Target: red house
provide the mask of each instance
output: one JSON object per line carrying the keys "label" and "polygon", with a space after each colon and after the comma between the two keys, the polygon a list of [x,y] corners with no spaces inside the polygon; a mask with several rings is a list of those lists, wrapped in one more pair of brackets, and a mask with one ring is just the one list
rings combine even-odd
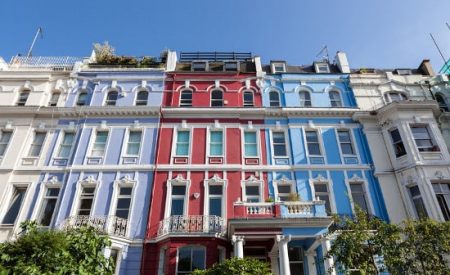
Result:
{"label": "red house", "polygon": [[233,247],[231,241],[240,241],[228,233],[227,226],[230,219],[247,215],[249,210],[239,207],[239,201],[256,202],[264,201],[268,197],[267,176],[261,167],[267,163],[265,142],[264,115],[261,92],[259,88],[261,73],[261,65],[258,57],[252,57],[250,53],[181,53],[179,61],[173,64],[173,71],[167,73],[166,77],[157,152],[151,205],[142,265],[142,274],[188,274],[196,268],[206,268],[230,256]]}

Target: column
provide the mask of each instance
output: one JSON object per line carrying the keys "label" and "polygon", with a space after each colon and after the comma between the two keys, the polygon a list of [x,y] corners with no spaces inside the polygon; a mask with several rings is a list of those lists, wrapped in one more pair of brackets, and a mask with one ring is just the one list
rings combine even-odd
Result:
{"label": "column", "polygon": [[[325,271],[328,272],[329,272],[330,275],[336,275],[336,273],[333,267],[334,266],[334,262],[333,258],[327,258],[324,262]],[[328,252],[330,250],[331,246],[330,240],[329,240],[325,238],[322,241],[322,246],[323,256],[325,259],[325,256]]]}
{"label": "column", "polygon": [[243,258],[244,257],[243,248],[244,241],[244,237],[242,236],[233,235],[232,238],[232,243],[234,247],[234,256],[239,258]]}
{"label": "column", "polygon": [[273,251],[275,252],[269,252],[269,254],[268,254],[270,258],[271,266],[271,270],[273,275],[279,275],[278,257],[278,251]]}
{"label": "column", "polygon": [[317,271],[316,267],[315,258],[316,254],[315,251],[310,251],[312,252],[306,252],[305,254],[307,258],[308,270],[308,274],[311,275],[317,275]]}
{"label": "column", "polygon": [[288,251],[288,244],[291,239],[290,235],[286,236],[282,235],[277,235],[276,241],[277,241],[279,249],[280,274],[285,275],[290,275],[290,269]]}

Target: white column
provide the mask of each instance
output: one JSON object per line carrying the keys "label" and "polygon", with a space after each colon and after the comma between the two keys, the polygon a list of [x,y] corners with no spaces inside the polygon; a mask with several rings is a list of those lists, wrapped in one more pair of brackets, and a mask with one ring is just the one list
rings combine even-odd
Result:
{"label": "white column", "polygon": [[271,265],[271,270],[273,275],[279,275],[278,258],[278,251],[273,251],[275,252],[270,252],[269,254]]}
{"label": "white column", "polygon": [[233,235],[232,238],[232,243],[234,247],[234,256],[239,258],[243,258],[244,257],[243,248],[244,241],[244,237],[242,236]]}
{"label": "white column", "polygon": [[290,275],[290,269],[288,251],[288,244],[291,239],[290,235],[286,236],[282,235],[277,235],[276,239],[278,244],[279,250],[280,274],[285,275]]}
{"label": "white column", "polygon": [[[324,262],[325,271],[328,272],[329,272],[330,275],[336,275],[334,268],[332,268],[334,264],[334,262],[333,258],[327,258]],[[331,246],[330,240],[329,240],[325,238],[322,241],[322,248],[324,258],[325,256],[328,252],[330,250]]]}
{"label": "white column", "polygon": [[315,260],[316,253],[313,251],[311,252],[306,252],[305,254],[307,258],[308,270],[308,274],[311,275],[317,275],[317,272]]}

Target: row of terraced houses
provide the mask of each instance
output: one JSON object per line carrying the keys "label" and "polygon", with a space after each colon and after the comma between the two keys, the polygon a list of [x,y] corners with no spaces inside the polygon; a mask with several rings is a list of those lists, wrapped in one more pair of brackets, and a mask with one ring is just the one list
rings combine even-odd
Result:
{"label": "row of terraced houses", "polygon": [[332,264],[332,259],[323,260],[331,241],[326,234],[332,222],[331,214],[352,215],[357,205],[372,215],[393,223],[426,216],[439,221],[450,220],[450,83],[447,75],[434,73],[429,61],[425,60],[416,68],[380,69],[367,68],[351,69],[345,53],[338,52],[333,62],[322,59],[305,66],[297,66],[281,60],[262,65],[260,57],[247,53],[221,52],[167,52],[157,61],[146,67],[110,65],[98,65],[95,54],[88,58],[58,57],[13,57],[9,63],[0,60],[0,241],[14,240],[20,230],[19,225],[26,220],[35,220],[45,228],[61,228],[93,225],[110,237],[113,245],[104,252],[116,261],[116,274],[189,274],[195,269],[207,268],[230,257],[254,257],[269,262],[273,273],[282,275],[325,274]]}

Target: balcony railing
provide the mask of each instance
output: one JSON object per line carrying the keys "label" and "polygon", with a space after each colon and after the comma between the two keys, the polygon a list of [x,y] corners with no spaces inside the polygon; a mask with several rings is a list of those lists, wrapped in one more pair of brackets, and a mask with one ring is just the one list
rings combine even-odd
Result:
{"label": "balcony railing", "polygon": [[114,216],[93,216],[80,215],[76,216],[72,216],[68,218],[63,222],[62,227],[65,228],[76,228],[86,226],[91,226],[97,229],[103,233],[110,235],[122,237],[126,237],[126,234],[128,226],[128,220],[120,217]]}
{"label": "balcony railing", "polygon": [[191,215],[189,216],[172,216],[161,221],[160,221],[158,229],[158,236],[163,236],[169,234],[179,234],[202,233],[210,233],[223,235],[226,231],[226,227],[224,219],[222,217],[211,215],[213,216],[201,215]]}
{"label": "balcony railing", "polygon": [[13,70],[22,69],[44,70],[63,71],[70,71],[73,69],[75,62],[81,62],[84,58],[66,56],[68,57],[58,56],[35,56],[31,57],[21,56],[13,56],[8,67]]}
{"label": "balcony railing", "polygon": [[325,201],[296,201],[294,202],[267,202],[261,203],[239,202],[235,203],[235,217],[248,218],[290,218],[313,217],[326,217],[327,215],[325,208]]}

